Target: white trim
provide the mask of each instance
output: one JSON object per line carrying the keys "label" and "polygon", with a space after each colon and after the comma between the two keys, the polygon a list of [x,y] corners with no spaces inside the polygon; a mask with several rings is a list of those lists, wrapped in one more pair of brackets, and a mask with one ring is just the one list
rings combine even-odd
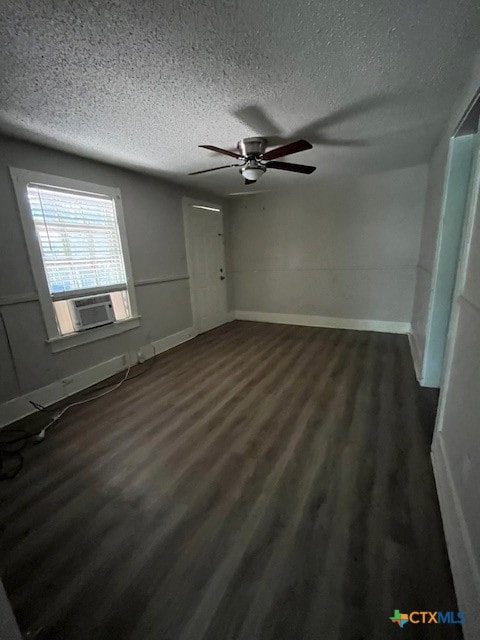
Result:
{"label": "white trim", "polygon": [[292,271],[299,272],[310,272],[353,271],[396,271],[416,270],[418,266],[414,264],[408,265],[356,265],[354,264],[342,266],[313,264],[309,266],[298,266],[293,269],[286,267],[273,267],[232,269],[231,273],[239,274],[250,273],[291,273]]}
{"label": "white trim", "polygon": [[155,355],[159,354],[183,343],[193,338],[194,334],[193,327],[190,327],[184,330],[157,340],[152,343],[153,349]]}
{"label": "white trim", "polygon": [[[35,292],[28,292],[26,293],[12,294],[0,297],[0,306],[7,306],[26,303],[29,302],[39,302],[39,295]],[[151,278],[134,281],[134,286],[137,287],[190,279],[188,274],[180,274],[178,275],[162,276]],[[110,292],[112,288],[103,288],[100,290]],[[116,288],[125,290],[126,286],[123,285]],[[78,296],[76,292],[74,296]],[[64,295],[61,299],[65,299]]]}
{"label": "white trim", "polygon": [[48,406],[106,379],[124,369],[128,363],[134,364],[140,361],[139,354],[143,354],[142,361],[178,345],[194,337],[193,328],[190,327],[181,331],[159,339],[143,347],[132,353],[125,353],[106,361],[40,388],[6,402],[0,405],[0,428],[35,412],[34,408],[30,405],[29,400],[35,401],[44,406]]}
{"label": "white trim", "polygon": [[442,178],[443,178],[442,194],[439,215],[438,229],[435,246],[434,261],[432,272],[432,278],[430,287],[426,322],[425,343],[422,364],[421,377],[426,378],[431,336],[431,327],[433,318],[434,306],[434,300],[438,285],[440,258],[440,251],[444,234],[445,234],[444,224],[446,211],[446,207],[454,153],[454,147],[455,137],[450,137],[449,142],[445,166]]}
{"label": "white trim", "polygon": [[115,204],[115,208],[121,243],[125,270],[127,282],[127,287],[132,317],[138,316],[138,309],[136,299],[134,281],[128,245],[127,237],[121,193],[119,187],[114,189],[115,194],[114,198]]}
{"label": "white trim", "polygon": [[411,332],[411,324],[408,322],[384,321],[380,320],[360,319],[340,318],[311,315],[272,313],[237,310],[233,312],[236,319],[241,320],[307,326],[348,329],[401,334],[407,334]]}
{"label": "white trim", "polygon": [[[132,318],[138,317],[135,289],[129,251],[120,189],[115,187],[99,185],[70,178],[10,167],[10,172],[16,195],[34,279],[44,319],[48,339],[53,345],[53,340],[60,337],[58,330],[55,314],[45,272],[42,256],[28,199],[27,186],[32,183],[104,196],[113,199],[119,233],[126,276],[126,287],[129,297]],[[112,334],[117,332],[112,330]]]}
{"label": "white trim", "polygon": [[58,352],[78,346],[100,340],[131,330],[140,326],[140,322],[141,316],[134,316],[121,321],[114,322],[114,323],[66,335],[60,335],[45,341],[51,345],[52,352]]}
{"label": "white trim", "polygon": [[26,293],[16,294],[11,294],[6,296],[0,297],[0,306],[6,306],[26,303],[29,302],[39,301],[38,293],[34,292],[30,292]]}
{"label": "white trim", "polygon": [[170,282],[184,280],[189,280],[189,274],[181,274],[179,275],[163,276],[139,280],[135,281],[135,286],[144,286],[153,284]]}
{"label": "white trim", "polygon": [[412,330],[408,335],[409,344],[417,380],[421,387],[423,382],[422,371],[422,366],[421,362],[420,353],[417,343],[415,334]]}
{"label": "white trim", "polygon": [[458,604],[459,610],[464,611],[466,620],[463,630],[465,640],[477,640],[480,636],[480,618],[478,614],[478,604],[480,600],[480,570],[476,560],[470,536],[457,490],[454,483],[442,434],[438,432],[433,439],[431,456],[447,546]]}
{"label": "white trim", "polygon": [[198,319],[197,306],[195,301],[194,282],[192,277],[193,269],[193,263],[190,236],[189,211],[190,205],[195,201],[189,198],[183,197],[182,199],[183,221],[185,245],[186,252],[187,268],[189,276],[189,289],[193,328],[196,336],[198,333],[198,326],[199,324]]}
{"label": "white trim", "polygon": [[[433,268],[428,305],[421,377],[429,387],[439,388],[442,376],[443,362],[446,350],[447,336],[443,335],[443,343],[438,344],[439,336],[433,331],[435,315],[438,311],[438,307],[444,307],[445,294],[440,283],[446,278],[444,264],[445,244],[450,236],[450,229],[452,216],[460,222],[457,252],[457,262],[454,267],[455,271],[452,284],[452,295],[448,323],[445,328],[448,333],[454,300],[453,294],[457,275],[464,234],[465,223],[468,216],[468,205],[474,169],[475,153],[475,137],[472,133],[464,136],[450,138],[443,181],[443,186]],[[462,208],[456,201],[457,193],[462,193],[456,184],[459,172],[462,167],[465,172],[466,181]],[[438,362],[438,357],[433,357],[431,351],[438,351],[440,345],[443,346],[442,360]],[[447,240],[446,235],[447,228],[449,232]],[[454,195],[452,204],[452,191]]]}
{"label": "white trim", "polygon": [[50,294],[51,300],[54,301],[59,301],[72,300],[78,298],[107,294],[120,291],[125,291],[127,288],[126,282],[121,284],[113,285],[106,287],[95,287],[55,293]]}
{"label": "white trim", "polygon": [[435,428],[436,433],[443,429],[446,403],[449,396],[449,390],[452,365],[455,353],[455,347],[461,307],[460,303],[467,275],[468,262],[475,221],[480,189],[480,137],[476,137],[476,148],[473,152],[473,169],[467,205],[456,280],[449,326],[445,348],[445,353],[440,384],[440,391]]}
{"label": "white trim", "polygon": [[[44,180],[49,177],[44,174],[22,170],[10,167],[10,172],[16,196],[31,266],[34,279],[41,307],[47,335],[48,338],[53,338],[59,335],[56,319],[47,281],[40,248],[28,199],[27,186],[30,182],[41,182],[43,174]],[[52,185],[53,177],[52,176],[51,186],[63,186],[61,185]]]}

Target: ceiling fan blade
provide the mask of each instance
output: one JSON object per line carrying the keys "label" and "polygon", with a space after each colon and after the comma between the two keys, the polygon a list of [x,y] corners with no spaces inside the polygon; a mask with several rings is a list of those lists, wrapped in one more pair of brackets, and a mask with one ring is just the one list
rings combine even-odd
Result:
{"label": "ceiling fan blade", "polygon": [[210,145],[199,145],[199,147],[219,153],[230,156],[236,158],[242,158],[243,156],[235,152]]}
{"label": "ceiling fan blade", "polygon": [[197,171],[189,173],[188,175],[195,175],[204,173],[214,171],[221,169],[232,167],[237,167],[242,165],[238,164],[229,164],[231,165],[226,165],[212,168],[210,169]]}
{"label": "ceiling fan blade", "polygon": [[269,151],[263,154],[263,160],[271,160],[288,155],[307,150],[312,149],[312,144],[305,140],[301,139],[301,140],[296,141]]}
{"label": "ceiling fan blade", "polygon": [[309,174],[313,173],[317,167],[304,165],[282,162],[274,161],[270,161],[266,163],[266,167],[269,168],[284,170],[289,171],[296,172],[304,174]]}

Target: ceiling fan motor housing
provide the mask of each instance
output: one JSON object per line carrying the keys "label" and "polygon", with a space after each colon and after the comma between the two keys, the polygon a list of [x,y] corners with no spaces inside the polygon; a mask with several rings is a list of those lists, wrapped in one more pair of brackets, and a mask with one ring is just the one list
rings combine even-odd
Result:
{"label": "ceiling fan motor housing", "polygon": [[237,148],[240,154],[248,158],[257,157],[265,153],[267,142],[265,138],[260,137],[242,138],[237,144]]}

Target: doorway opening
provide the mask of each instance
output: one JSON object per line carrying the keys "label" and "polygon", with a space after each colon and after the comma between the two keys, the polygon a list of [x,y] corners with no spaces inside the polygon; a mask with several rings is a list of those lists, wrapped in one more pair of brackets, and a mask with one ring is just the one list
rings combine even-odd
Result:
{"label": "doorway opening", "polygon": [[428,318],[421,384],[427,387],[441,387],[444,362],[460,254],[470,191],[477,148],[480,111],[480,93],[477,93],[450,140],[442,201],[440,229],[437,241],[434,271]]}

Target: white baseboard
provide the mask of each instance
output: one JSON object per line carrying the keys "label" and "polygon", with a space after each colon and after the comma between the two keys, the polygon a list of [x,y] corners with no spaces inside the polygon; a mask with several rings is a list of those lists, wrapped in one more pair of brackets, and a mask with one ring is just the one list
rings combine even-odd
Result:
{"label": "white baseboard", "polygon": [[414,367],[417,380],[422,387],[423,380],[422,375],[422,371],[420,355],[414,333],[410,332],[408,335],[409,343]]}
{"label": "white baseboard", "polygon": [[271,313],[252,311],[243,311],[239,310],[234,312],[236,319],[243,320],[306,326],[359,330],[403,334],[408,334],[411,330],[411,326],[409,322],[401,322],[374,320],[341,318],[294,314]]}
{"label": "white baseboard", "polygon": [[480,618],[479,614],[480,592],[480,572],[459,497],[453,479],[442,434],[437,432],[432,443],[432,462],[447,546],[458,603],[458,610],[465,612],[465,623],[463,627],[464,640],[478,640],[480,636]]}
{"label": "white baseboard", "polygon": [[8,401],[0,405],[0,428],[35,412],[34,407],[28,401],[31,400],[44,406],[48,406],[74,394],[111,376],[126,368],[129,364],[133,365],[140,361],[138,353],[142,353],[142,361],[180,344],[195,336],[191,327],[155,341],[140,348],[136,352],[125,353],[64,378],[39,389],[34,390],[24,395]]}
{"label": "white baseboard", "polygon": [[194,332],[192,327],[189,328],[176,333],[157,340],[152,343],[154,351],[152,355],[156,355],[174,347],[193,338],[194,336]]}

